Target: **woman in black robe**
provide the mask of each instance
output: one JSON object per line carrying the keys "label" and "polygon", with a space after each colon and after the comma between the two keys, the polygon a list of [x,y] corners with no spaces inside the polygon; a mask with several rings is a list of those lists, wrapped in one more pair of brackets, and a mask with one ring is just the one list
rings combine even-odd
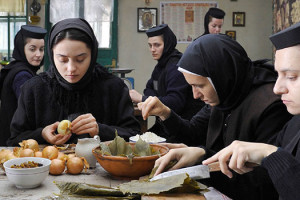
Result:
{"label": "woman in black robe", "polygon": [[[278,132],[291,117],[280,100],[280,97],[274,94],[272,90],[276,79],[276,74],[272,66],[251,61],[248,57],[244,49],[235,41],[225,35],[208,34],[201,37],[192,43],[187,49],[178,64],[180,70],[184,75],[187,81],[193,88],[194,96],[204,101],[207,105],[189,121],[182,119],[155,98],[150,99],[143,104],[138,105],[142,110],[144,117],[146,117],[150,114],[159,116],[168,130],[182,139],[191,141],[195,146],[202,145],[201,147],[187,147],[181,144],[176,144],[175,147],[185,147],[185,148],[173,149],[165,156],[159,159],[155,165],[159,166],[157,173],[160,173],[169,162],[174,159],[179,161],[172,169],[192,165],[213,154],[226,146],[230,145],[235,140],[239,140],[257,142],[266,142]],[[211,173],[211,178],[200,181],[208,185],[211,185],[225,194],[234,199],[270,199],[277,198],[276,192],[266,172],[263,168],[259,167],[249,174],[241,175],[235,174],[232,180],[219,172]],[[170,144],[169,147],[174,148],[174,145]]]}
{"label": "woman in black robe", "polygon": [[[131,90],[130,93],[133,102],[137,103],[145,101],[150,96],[157,96],[162,102],[173,110],[178,114],[185,119],[189,119],[201,109],[204,105],[204,103],[193,98],[192,89],[185,80],[182,74],[177,69],[177,64],[182,55],[183,54],[176,49],[177,40],[175,35],[166,23],[145,31],[148,37],[148,44],[154,60],[158,61],[152,73],[151,77],[148,81],[144,90],[144,95],[140,94],[136,90]],[[173,134],[168,132],[157,119],[156,123],[148,130],[166,138],[168,142],[182,142],[176,139]]]}
{"label": "woman in black robe", "polygon": [[[48,43],[48,53],[51,63],[50,70],[35,77],[23,85],[17,109],[12,120],[11,128],[12,134],[7,143],[10,146],[15,146],[22,140],[31,138],[36,140],[40,143],[61,144],[66,143],[76,143],[78,138],[91,137],[95,135],[99,135],[102,141],[112,140],[115,136],[115,131],[120,136],[128,140],[129,137],[140,133],[139,123],[135,118],[133,112],[133,106],[129,94],[128,89],[123,81],[119,78],[107,72],[105,68],[96,63],[98,48],[98,43],[91,27],[84,19],[75,18],[63,20],[54,25],[50,31]],[[72,121],[72,134],[67,135],[55,134],[60,120],[68,119]]]}
{"label": "woman in black robe", "polygon": [[1,100],[0,115],[0,129],[1,135],[0,146],[6,146],[6,141],[10,136],[10,124],[14,113],[17,107],[18,98],[20,94],[20,88],[26,81],[35,76],[37,72],[43,64],[44,58],[44,49],[45,43],[44,38],[47,33],[45,29],[40,27],[28,25],[23,25],[16,35],[14,39],[14,48],[12,56],[14,60],[10,62],[10,64],[6,66],[1,70],[0,85],[0,96]]}
{"label": "woman in black robe", "polygon": [[255,143],[236,141],[207,160],[202,163],[207,164],[219,160],[221,166],[222,172],[231,178],[232,174],[228,167],[238,173],[243,174],[253,170],[244,164],[250,162],[259,164],[266,169],[281,199],[294,200],[300,199],[300,192],[299,188],[300,184],[300,105],[300,58],[300,22],[280,32],[275,34],[270,37],[270,38],[276,48],[275,63],[275,68],[278,72],[278,78],[274,88],[275,93],[282,96],[282,99],[286,105],[289,112],[295,116],[285,125],[278,135],[273,145],[259,143]]}

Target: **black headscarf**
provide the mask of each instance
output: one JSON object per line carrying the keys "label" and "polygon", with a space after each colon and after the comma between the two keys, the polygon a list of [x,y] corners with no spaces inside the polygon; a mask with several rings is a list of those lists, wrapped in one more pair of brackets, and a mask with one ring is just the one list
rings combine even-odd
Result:
{"label": "black headscarf", "polygon": [[209,30],[208,25],[210,21],[209,20],[210,16],[211,17],[219,19],[224,19],[225,15],[225,12],[222,10],[221,9],[212,7],[212,8],[209,9],[205,16],[204,21],[204,27],[205,31],[203,35],[208,34],[209,34]]}
{"label": "black headscarf", "polygon": [[162,24],[158,26],[150,29],[146,31],[148,38],[151,37],[163,35],[164,47],[162,55],[158,61],[156,67],[164,67],[171,57],[178,57],[180,58],[182,54],[176,49],[175,48],[177,44],[177,39],[175,35],[172,31],[168,26],[167,24]]}
{"label": "black headscarf", "polygon": [[[92,28],[86,20],[78,18],[70,18],[61,21],[55,24],[52,28],[49,34],[48,47],[48,53],[50,60],[51,64],[49,70],[46,74],[41,74],[42,79],[49,85],[50,89],[53,93],[53,102],[57,103],[63,107],[65,115],[73,114],[77,112],[86,112],[88,107],[88,100],[89,96],[93,95],[94,91],[94,87],[89,87],[89,84],[93,84],[93,79],[103,78],[113,76],[112,74],[108,73],[107,69],[96,63],[98,50],[98,43]],[[57,35],[61,32],[68,29],[77,29],[81,31],[91,38],[91,62],[88,69],[82,79],[75,83],[70,83],[63,78],[58,71],[55,65],[53,55],[53,43]]]}
{"label": "black headscarf", "polygon": [[251,89],[251,88],[259,85],[276,81],[276,74],[271,65],[264,65],[264,61],[260,62],[252,62],[243,48],[239,43],[227,36],[222,34],[207,34],[197,39],[187,48],[179,62],[178,61],[179,70],[198,75],[210,78],[218,95],[220,102],[220,104],[216,106],[217,109],[225,111],[229,111],[239,105],[242,100],[247,96]]}
{"label": "black headscarf", "polygon": [[[78,90],[82,89],[87,85],[89,84],[92,78],[92,75],[95,70],[95,66],[97,58],[98,50],[98,43],[93,31],[93,30],[87,21],[83,19],[77,18],[70,18],[61,21],[55,24],[52,28],[49,34],[48,47],[48,53],[50,60],[51,64],[50,69],[51,72],[54,72],[56,78],[61,86],[68,90]],[[88,35],[91,39],[92,42],[91,47],[92,45],[91,54],[91,62],[89,67],[86,73],[82,78],[81,80],[76,83],[70,83],[63,78],[58,71],[54,63],[53,54],[53,43],[58,33],[68,29],[77,29],[82,31]]]}
{"label": "black headscarf", "polygon": [[[32,74],[33,75],[37,74],[36,73],[44,63],[44,56],[39,66],[34,66],[29,63],[26,57],[24,49],[25,45],[26,39],[30,38],[35,39],[44,39],[45,36],[47,32],[46,29],[36,26],[26,25],[22,25],[21,28],[16,35],[14,39],[14,48],[12,56],[15,59],[9,63],[10,64],[1,69],[0,78],[0,94],[1,94],[4,81],[6,77],[12,69],[21,71],[25,70]],[[17,71],[14,72],[17,73]]]}
{"label": "black headscarf", "polygon": [[7,68],[10,66],[16,67],[18,65],[26,65],[31,70],[35,73],[38,71],[43,64],[44,60],[44,56],[39,66],[34,66],[29,63],[26,57],[24,49],[25,45],[25,41],[27,38],[38,39],[44,39],[45,36],[47,32],[46,29],[40,27],[28,25],[23,25],[20,30],[16,35],[14,39],[14,48],[12,56],[14,59]]}

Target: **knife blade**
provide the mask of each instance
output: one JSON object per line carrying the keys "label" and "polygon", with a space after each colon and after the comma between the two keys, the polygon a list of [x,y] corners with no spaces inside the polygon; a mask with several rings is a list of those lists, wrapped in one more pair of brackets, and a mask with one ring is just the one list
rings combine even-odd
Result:
{"label": "knife blade", "polygon": [[220,168],[219,162],[215,162],[208,165],[198,165],[190,167],[183,168],[165,172],[159,174],[151,179],[149,180],[152,181],[168,177],[179,174],[186,173],[188,174],[190,178],[195,179],[200,179],[209,178],[210,176],[210,172],[218,171],[222,170]]}

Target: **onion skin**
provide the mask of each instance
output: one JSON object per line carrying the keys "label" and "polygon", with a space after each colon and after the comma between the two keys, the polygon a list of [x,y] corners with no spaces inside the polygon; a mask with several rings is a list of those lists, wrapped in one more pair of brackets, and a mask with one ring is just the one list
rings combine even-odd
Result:
{"label": "onion skin", "polygon": [[58,155],[57,159],[59,159],[65,162],[66,160],[67,162],[67,155],[62,152],[58,152]]}
{"label": "onion skin", "polygon": [[45,158],[52,160],[57,158],[58,156],[58,152],[59,152],[57,148],[53,146],[48,146],[44,148],[42,152],[42,156]]}
{"label": "onion skin", "polygon": [[6,160],[6,156],[12,152],[11,150],[7,149],[1,149],[0,154],[0,162],[2,163],[3,161],[3,164]]}
{"label": "onion skin", "polygon": [[39,146],[37,141],[33,139],[27,139],[29,140],[24,140],[20,143],[18,144],[24,149],[32,149],[34,151],[39,151]]}
{"label": "onion skin", "polygon": [[34,151],[31,149],[22,149],[20,152],[20,157],[34,157]]}
{"label": "onion skin", "polygon": [[84,164],[82,159],[78,157],[75,157],[68,159],[67,164],[67,173],[75,175],[76,174],[77,174],[81,173],[84,167]]}
{"label": "onion skin", "polygon": [[49,173],[53,175],[60,175],[64,172],[65,168],[65,162],[59,159],[53,159],[51,162]]}
{"label": "onion skin", "polygon": [[41,151],[37,151],[36,153],[35,151],[35,157],[41,157],[42,159],[43,155],[42,157],[42,152]]}

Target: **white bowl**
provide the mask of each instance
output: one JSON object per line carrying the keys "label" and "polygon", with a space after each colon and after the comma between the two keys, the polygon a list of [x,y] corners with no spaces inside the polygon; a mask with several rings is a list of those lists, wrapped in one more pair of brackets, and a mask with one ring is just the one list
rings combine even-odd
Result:
{"label": "white bowl", "polygon": [[[35,157],[25,157],[21,158],[17,158],[6,161],[3,165],[5,169],[5,170],[8,180],[15,184],[17,188],[33,188],[37,187],[45,180],[49,173],[50,163],[51,165],[51,160],[45,158]],[[26,163],[29,161],[34,161],[34,162],[42,164],[42,166],[41,167],[29,168],[11,168],[12,165],[19,165],[22,163]]]}

